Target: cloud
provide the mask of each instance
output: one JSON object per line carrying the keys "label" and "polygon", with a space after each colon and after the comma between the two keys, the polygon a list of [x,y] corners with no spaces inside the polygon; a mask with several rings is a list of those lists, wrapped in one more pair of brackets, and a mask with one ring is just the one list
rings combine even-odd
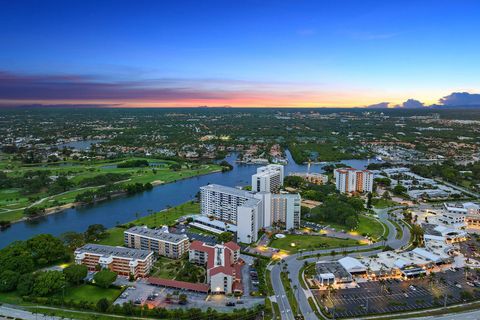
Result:
{"label": "cloud", "polygon": [[480,107],[480,94],[474,94],[466,92],[454,92],[449,95],[442,98],[439,101],[440,104],[446,106],[466,106],[479,105]]}
{"label": "cloud", "polygon": [[371,109],[380,108],[388,108],[389,106],[389,102],[380,102],[380,103],[369,105],[364,107],[367,108],[373,108]]}
{"label": "cloud", "polygon": [[[120,104],[126,106],[187,106],[208,105],[213,106],[224,105],[261,107],[330,105],[338,103],[337,98],[342,93],[318,88],[318,84],[283,82],[275,81],[271,82],[216,78],[165,78],[126,80],[119,80],[107,75],[90,75],[24,74],[7,72],[0,70],[0,104],[7,105],[46,104]],[[342,98],[347,99],[351,96],[343,94]],[[343,103],[347,106],[353,104],[349,101]]]}
{"label": "cloud", "polygon": [[401,108],[410,109],[421,108],[425,107],[424,103],[421,102],[415,99],[408,99],[408,100],[402,103],[402,105],[398,105],[394,107],[397,108]]}
{"label": "cloud", "polygon": [[100,78],[95,78],[91,76],[65,75],[21,75],[4,72],[0,72],[0,99],[9,100],[79,100],[142,99],[169,100],[174,98],[179,99],[188,99],[192,98],[201,99],[206,99],[223,98],[221,91],[215,92],[197,90],[193,88],[183,86],[177,81],[164,79],[152,81],[124,81],[120,82],[110,81],[105,81]]}

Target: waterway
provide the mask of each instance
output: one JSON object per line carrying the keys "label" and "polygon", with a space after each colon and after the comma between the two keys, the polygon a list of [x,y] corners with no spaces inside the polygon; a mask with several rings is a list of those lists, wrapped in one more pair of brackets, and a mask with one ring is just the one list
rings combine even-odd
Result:
{"label": "waterway", "polygon": [[[233,170],[226,172],[219,172],[191,178],[157,186],[150,191],[99,203],[91,206],[71,208],[59,213],[45,216],[33,220],[16,223],[0,233],[0,248],[4,247],[15,240],[25,240],[38,234],[47,233],[58,235],[68,231],[84,232],[90,224],[102,224],[108,228],[113,226],[131,221],[139,217],[164,209],[168,206],[175,206],[193,199],[201,186],[213,183],[234,187],[249,185],[251,175],[256,172],[257,165],[240,164],[235,162],[237,154],[231,154],[225,159],[233,165]],[[288,163],[285,167],[285,173],[294,172],[307,172],[307,165],[295,163],[287,150]],[[363,169],[370,163],[379,162],[375,160],[345,160],[341,162],[358,169]],[[329,163],[312,164],[309,172],[323,172],[323,167]]]}
{"label": "waterway", "polygon": [[78,141],[74,141],[65,143],[63,143],[56,146],[60,149],[63,149],[64,147],[71,148],[78,150],[86,150],[90,148],[92,144],[95,144],[104,142],[106,140],[82,140]]}

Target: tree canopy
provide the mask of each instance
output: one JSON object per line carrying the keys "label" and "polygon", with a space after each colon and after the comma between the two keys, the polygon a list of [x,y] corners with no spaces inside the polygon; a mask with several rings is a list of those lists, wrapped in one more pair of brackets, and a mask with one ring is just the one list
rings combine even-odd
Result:
{"label": "tree canopy", "polygon": [[84,265],[73,264],[64,269],[63,272],[67,281],[73,284],[77,284],[81,283],[88,273],[88,268]]}
{"label": "tree canopy", "polygon": [[94,275],[94,280],[97,285],[104,288],[108,288],[117,278],[117,274],[115,272],[108,270],[105,269],[98,272]]}

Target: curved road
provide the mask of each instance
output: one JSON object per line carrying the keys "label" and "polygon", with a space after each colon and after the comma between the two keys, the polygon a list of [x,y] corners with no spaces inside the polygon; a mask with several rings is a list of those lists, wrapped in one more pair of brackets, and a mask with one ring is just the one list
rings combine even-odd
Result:
{"label": "curved road", "polygon": [[[305,262],[311,263],[317,261],[316,257],[309,258],[298,260],[301,254],[293,254],[283,259],[284,263],[277,263],[270,266],[271,274],[271,282],[275,295],[272,299],[278,303],[280,311],[280,315],[282,319],[289,320],[295,319],[295,315],[293,314],[284,288],[281,281],[280,275],[285,264],[291,279],[291,289],[295,286],[299,289],[295,293],[300,311],[306,320],[314,320],[318,319],[311,307],[307,299],[312,296],[311,292],[302,288],[299,279],[299,273]],[[403,234],[402,239],[396,239],[397,232],[395,226],[388,221],[388,209],[376,210],[380,220],[387,225],[389,229],[389,233],[385,244],[395,249],[401,248],[409,242],[410,238],[410,233],[409,229],[405,227],[403,223],[400,224],[403,230]],[[365,256],[373,255],[381,251],[374,249],[383,246],[382,241],[377,243],[369,245],[354,247],[349,247],[348,250],[359,250],[372,249],[372,251],[361,253]],[[318,250],[307,252],[303,252],[302,255],[330,254],[332,248],[327,250]],[[346,248],[338,248],[333,251],[341,254]],[[334,258],[329,256],[324,256],[320,260],[331,260]],[[353,256],[357,253],[353,253],[348,256]]]}

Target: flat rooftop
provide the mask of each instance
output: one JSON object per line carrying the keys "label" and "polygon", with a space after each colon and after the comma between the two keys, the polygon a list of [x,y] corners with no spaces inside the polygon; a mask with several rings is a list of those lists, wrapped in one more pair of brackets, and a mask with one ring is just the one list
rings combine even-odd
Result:
{"label": "flat rooftop", "polygon": [[211,184],[209,185],[203,186],[199,189],[203,190],[212,191],[230,194],[233,195],[240,197],[248,198],[252,198],[254,196],[251,192],[232,187],[225,186],[216,184]]}
{"label": "flat rooftop", "polygon": [[154,253],[146,250],[134,249],[130,248],[109,246],[105,245],[93,244],[87,244],[75,250],[75,254],[85,253],[108,257],[110,256],[135,260],[142,260],[146,259],[150,255]]}
{"label": "flat rooftop", "polygon": [[442,233],[434,229],[438,227],[438,226],[439,225],[435,224],[422,223],[421,226],[423,229],[425,234],[428,235],[438,236],[442,236]]}
{"label": "flat rooftop", "polygon": [[334,277],[341,278],[347,278],[351,276],[349,272],[337,261],[321,261],[316,263],[316,270],[317,274],[332,274],[336,276]]}
{"label": "flat rooftop", "polygon": [[141,236],[146,237],[157,240],[162,241],[178,244],[186,239],[188,240],[187,235],[183,234],[175,234],[166,232],[162,230],[152,229],[145,227],[135,226],[124,231],[128,233]]}

